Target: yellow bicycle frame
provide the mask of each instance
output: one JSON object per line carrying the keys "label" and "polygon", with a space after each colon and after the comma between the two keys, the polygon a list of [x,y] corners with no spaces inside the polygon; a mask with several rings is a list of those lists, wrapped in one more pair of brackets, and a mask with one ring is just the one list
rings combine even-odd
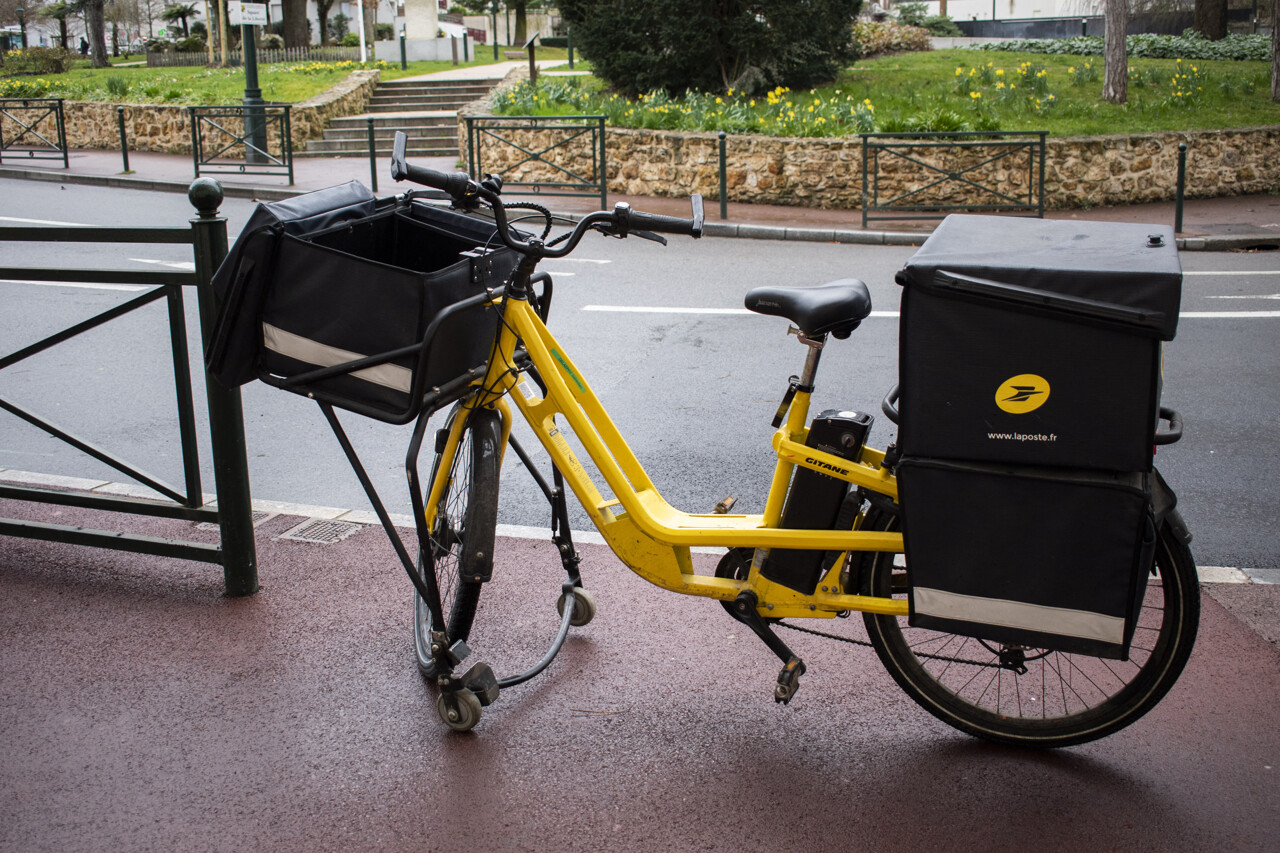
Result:
{"label": "yellow bicycle frame", "polygon": [[[810,393],[796,392],[783,427],[775,433],[772,444],[778,459],[763,515],[691,514],[676,510],[662,498],[576,366],[570,360],[528,301],[511,298],[492,303],[504,318],[487,370],[467,406],[496,408],[502,418],[504,446],[512,424],[508,398],[514,402],[613,551],[632,571],[661,588],[731,602],[746,588],[756,593],[760,613],[769,617],[830,617],[849,610],[905,616],[906,601],[839,593],[838,576],[844,560],[837,560],[810,596],[763,578],[756,559],[746,581],[695,574],[690,554],[693,547],[817,549],[831,551],[902,552],[901,533],[778,528],[784,501],[795,466],[805,467],[897,499],[896,479],[882,467],[884,453],[865,447],[857,463],[805,446]],[[467,419],[459,415],[448,424],[448,437],[425,504],[429,530]],[[556,418],[560,416],[595,467],[608,498],[572,450]],[[530,378],[513,370],[517,346],[523,346],[547,389],[545,395]]]}

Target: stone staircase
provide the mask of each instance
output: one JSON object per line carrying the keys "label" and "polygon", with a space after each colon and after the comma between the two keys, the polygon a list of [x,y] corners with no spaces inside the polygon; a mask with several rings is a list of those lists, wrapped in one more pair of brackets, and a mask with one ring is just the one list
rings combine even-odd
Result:
{"label": "stone staircase", "polygon": [[295,152],[295,156],[317,157],[330,156],[368,156],[368,120],[373,119],[375,148],[378,156],[390,156],[395,132],[404,131],[408,137],[406,153],[409,157],[456,157],[460,154],[457,133],[457,111],[463,106],[485,96],[496,84],[498,80],[444,80],[440,81],[392,81],[380,83],[371,98],[364,115],[332,119],[321,140],[309,140],[305,152]]}

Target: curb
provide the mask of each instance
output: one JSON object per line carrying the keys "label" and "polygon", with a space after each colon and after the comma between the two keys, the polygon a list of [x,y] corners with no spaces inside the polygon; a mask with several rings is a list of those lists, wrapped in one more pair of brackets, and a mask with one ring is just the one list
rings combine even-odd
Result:
{"label": "curb", "polygon": [[[922,244],[929,234],[922,232],[888,232],[740,224],[709,222],[704,227],[704,236],[808,242],[830,242],[850,244],[914,246]],[[63,174],[0,166],[0,178],[102,186],[145,191],[188,193],[189,183],[122,176]],[[1224,236],[1212,235],[1177,238],[1177,247],[1183,251],[1221,251],[1280,245],[1280,236],[1267,232]],[[278,201],[304,194],[307,190],[273,187],[223,185],[223,196],[265,201]],[[581,214],[565,214],[565,219],[576,220]]]}

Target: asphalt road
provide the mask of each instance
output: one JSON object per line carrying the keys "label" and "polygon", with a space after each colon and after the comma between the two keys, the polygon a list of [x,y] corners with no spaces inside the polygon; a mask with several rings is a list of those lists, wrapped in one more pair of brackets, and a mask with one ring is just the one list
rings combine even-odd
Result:
{"label": "asphalt road", "polygon": [[[835,341],[825,350],[814,407],[879,412],[879,400],[896,379],[898,289],[891,277],[915,249],[745,240],[675,238],[667,248],[641,240],[616,241],[589,239],[571,260],[546,264],[557,283],[550,327],[577,362],[665,497],[675,506],[701,512],[732,493],[743,511],[759,511],[771,472],[770,418],[805,354],[780,320],[740,312],[744,292],[759,284],[816,284],[853,275],[868,281],[876,313],[847,341]],[[1280,413],[1280,337],[1276,333],[1280,265],[1274,253],[1197,253],[1181,255],[1186,274],[1180,334],[1166,348],[1164,401],[1187,419],[1185,440],[1160,452],[1156,463],[1179,494],[1199,564],[1280,569],[1280,531],[1275,524],[1280,467],[1269,432]],[[155,305],[0,374],[0,392],[123,454],[172,482],[180,478],[163,311]],[[367,502],[314,404],[254,382],[243,390],[254,497],[324,506],[367,508]],[[0,180],[0,225],[29,220],[89,224],[171,224],[188,220],[192,210],[183,196],[71,185],[54,193],[47,184]],[[7,351],[132,296],[128,291],[7,283],[0,333]],[[0,468],[117,480],[117,474],[8,416],[0,424]],[[409,512],[402,471],[408,430],[349,416],[345,423],[392,512]],[[133,247],[126,258],[103,247],[65,245],[4,248],[12,264],[151,268],[186,261],[179,247]],[[519,466],[508,466],[503,482],[502,523],[541,524],[548,513]],[[223,207],[233,239],[252,209],[250,202],[229,199]],[[893,438],[893,425],[879,416],[871,441],[881,446]],[[206,491],[213,490],[206,458]]]}

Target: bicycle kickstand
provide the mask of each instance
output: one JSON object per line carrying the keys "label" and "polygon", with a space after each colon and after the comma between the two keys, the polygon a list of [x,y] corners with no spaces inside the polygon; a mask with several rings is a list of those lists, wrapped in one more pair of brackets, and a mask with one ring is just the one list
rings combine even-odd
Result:
{"label": "bicycle kickstand", "polygon": [[799,680],[806,670],[805,664],[772,630],[757,610],[758,600],[754,592],[745,590],[736,597],[731,613],[739,621],[747,625],[785,664],[778,676],[774,692],[775,702],[786,704],[793,698],[799,686]]}

